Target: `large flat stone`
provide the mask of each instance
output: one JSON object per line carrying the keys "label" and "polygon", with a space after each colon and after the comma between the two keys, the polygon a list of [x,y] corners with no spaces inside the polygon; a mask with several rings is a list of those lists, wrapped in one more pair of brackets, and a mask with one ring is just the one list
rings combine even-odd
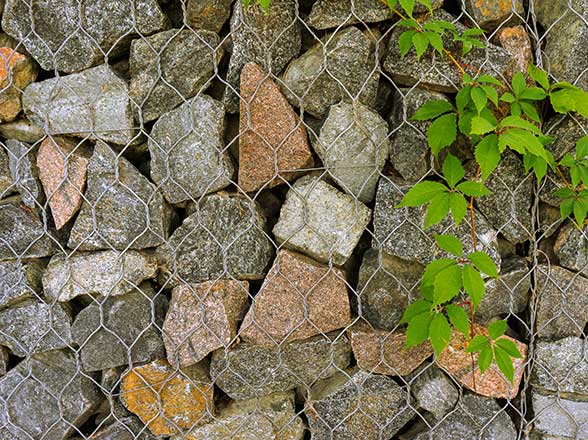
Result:
{"label": "large flat stone", "polygon": [[542,394],[536,391],[532,395],[532,403],[534,414],[534,427],[540,432],[547,435],[546,439],[567,440],[588,438],[588,402],[569,399],[561,397]]}
{"label": "large flat stone", "polygon": [[347,337],[336,332],[325,335],[316,336],[302,341],[296,341],[276,347],[266,347],[248,344],[240,344],[230,349],[221,349],[213,352],[210,368],[210,373],[214,383],[233,399],[240,400],[258,397],[275,392],[284,392],[300,386],[309,387],[317,380],[328,377],[350,365],[351,349]]}
{"label": "large flat stone", "polygon": [[19,119],[11,122],[0,124],[0,135],[7,139],[13,139],[28,143],[35,143],[38,141],[43,139],[45,135],[43,129],[32,123],[26,119]]}
{"label": "large flat stone", "polygon": [[416,400],[416,405],[420,408],[431,413],[436,420],[442,420],[449,412],[453,410],[460,397],[458,390],[454,383],[441,369],[434,365],[430,365],[418,373],[414,379],[410,381],[410,390],[413,396]]}
{"label": "large flat stone", "polygon": [[39,179],[39,170],[36,163],[37,147],[15,140],[8,140],[4,145],[8,154],[9,164],[9,168],[11,180],[15,186],[14,189],[20,194],[22,204],[30,208],[37,208],[42,206],[44,202],[44,196]]}
{"label": "large flat stone", "polygon": [[0,262],[0,308],[8,307],[20,301],[40,295],[43,289],[41,281],[44,270],[46,266],[45,262],[41,260],[31,260],[25,261],[21,260],[19,261],[6,261]]}
{"label": "large flat stone", "polygon": [[29,85],[25,90],[22,97],[23,108],[29,120],[36,125],[42,127],[51,135],[68,135],[125,145],[133,141],[136,136],[134,117],[134,110],[129,94],[127,83],[114,72],[111,67],[105,64],[74,74],[52,78]]}
{"label": "large flat stone", "polygon": [[282,206],[278,223],[273,227],[273,233],[279,243],[288,248],[302,252],[321,262],[332,262],[337,265],[342,265],[348,260],[370,220],[371,210],[354,198],[341,192],[332,186],[315,177],[306,176],[297,180],[286,195],[286,200]]}

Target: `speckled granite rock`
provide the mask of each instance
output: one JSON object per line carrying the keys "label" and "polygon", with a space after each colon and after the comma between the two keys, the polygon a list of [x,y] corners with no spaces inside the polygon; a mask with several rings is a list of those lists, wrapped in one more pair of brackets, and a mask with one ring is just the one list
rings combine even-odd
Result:
{"label": "speckled granite rock", "polygon": [[[145,36],[169,27],[168,19],[161,10],[156,0],[140,0],[134,3],[130,3],[124,0],[54,0],[50,2],[34,2],[32,6],[19,0],[7,0],[2,19],[2,29],[17,40],[22,42],[27,50],[44,69],[50,71],[74,72],[96,65],[105,59],[105,53],[110,51],[109,56],[118,55],[127,48],[131,38],[138,33]],[[84,23],[84,32],[80,32],[80,23]]]}
{"label": "speckled granite rock", "polygon": [[32,123],[45,129],[47,134],[56,135],[62,134],[125,145],[133,141],[136,136],[134,117],[134,109],[131,103],[127,83],[116,75],[110,66],[102,65],[78,73],[49,79],[31,84],[25,90],[22,97],[23,109]]}
{"label": "speckled granite rock", "polygon": [[230,16],[232,0],[187,0],[185,8],[185,17],[187,22],[191,27],[205,29],[218,33]]}
{"label": "speckled granite rock", "polygon": [[63,440],[73,433],[92,415],[102,399],[91,376],[80,374],[74,354],[68,351],[55,350],[46,353],[38,354],[24,360],[0,380],[0,395],[2,399],[0,406],[0,438],[8,440],[42,439],[51,440]]}
{"label": "speckled granite rock", "polygon": [[211,352],[219,348],[228,347],[236,337],[238,323],[245,313],[249,296],[248,287],[248,282],[221,279],[198,284],[178,286],[172,290],[172,297],[162,330],[168,361],[173,366],[185,367],[199,362]]}
{"label": "speckled granite rock", "polygon": [[375,68],[376,60],[374,44],[371,38],[354,26],[337,31],[335,35],[328,35],[290,63],[282,76],[284,94],[293,105],[300,108],[316,117],[323,117],[328,111],[331,105],[335,104],[342,100],[349,101],[356,98],[362,103],[371,107],[375,105],[379,76],[379,71]]}
{"label": "speckled granite rock", "polygon": [[135,417],[125,417],[117,420],[109,426],[92,435],[91,440],[156,440],[157,438],[144,429],[142,424]]}
{"label": "speckled granite rock", "polygon": [[265,71],[269,71],[276,75],[280,73],[289,61],[299,53],[301,46],[301,26],[297,16],[297,3],[293,0],[274,0],[271,4],[270,13],[266,14],[259,4],[252,2],[249,8],[245,8],[241,2],[234,2],[230,31],[233,47],[226,79],[228,83],[224,93],[224,102],[229,113],[236,113],[239,109],[239,81],[242,68],[249,62],[254,62],[262,67]]}
{"label": "speckled granite rock", "polygon": [[15,140],[7,140],[4,145],[8,155],[11,180],[15,185],[14,189],[20,194],[22,203],[30,208],[37,208],[43,205],[44,199],[44,195],[39,179],[39,170],[36,163],[37,147]]}
{"label": "speckled granite rock", "polygon": [[263,285],[253,299],[251,307],[244,319],[239,332],[242,340],[255,344],[273,346],[289,341],[304,339],[315,335],[322,334],[344,327],[351,322],[350,308],[345,276],[341,270],[324,266],[303,255],[286,250],[281,250],[266,277]]}
{"label": "speckled granite rock", "polygon": [[35,80],[37,76],[37,69],[36,65],[29,56],[20,53],[6,47],[0,47],[0,122],[6,122],[13,121],[22,110],[21,97],[22,90]]}
{"label": "speckled granite rock", "polygon": [[287,391],[300,386],[310,387],[316,380],[328,377],[350,365],[351,349],[347,337],[336,331],[326,335],[315,336],[306,340],[287,343],[277,347],[266,347],[248,344],[240,344],[228,350],[221,349],[213,352],[210,368],[210,373],[214,383],[233,399],[240,400],[258,397],[275,392]]}
{"label": "speckled granite rock", "polygon": [[80,360],[85,371],[96,371],[133,363],[148,362],[164,356],[164,347],[160,330],[168,303],[167,298],[160,294],[156,294],[148,284],[144,283],[131,292],[124,295],[110,297],[98,303],[92,303],[77,315],[72,328],[72,335],[75,342],[80,348]]}
{"label": "speckled granite rock", "polygon": [[41,260],[32,260],[24,261],[8,261],[0,262],[0,308],[8,307],[24,299],[32,298],[40,294],[43,289],[41,280],[46,263]]}
{"label": "speckled granite rock", "polygon": [[291,180],[298,175],[294,170],[313,167],[313,159],[308,143],[306,129],[274,81],[255,63],[247,63],[241,71],[240,84],[240,92],[242,99],[240,103],[239,168],[238,186],[244,191],[248,192],[283,184],[285,180]]}
{"label": "speckled granite rock", "polygon": [[26,119],[19,119],[11,122],[0,124],[0,133],[4,138],[17,140],[28,143],[35,143],[44,138],[45,135],[43,129],[32,123]]}
{"label": "speckled granite rock", "polygon": [[342,193],[332,186],[315,177],[306,176],[297,180],[288,192],[285,202],[282,207],[279,220],[273,229],[274,235],[279,243],[283,243],[285,247],[302,252],[321,262],[332,262],[337,265],[344,264],[350,256],[364,231],[371,217],[371,210],[351,196]]}
{"label": "speckled granite rock", "polygon": [[313,439],[324,440],[335,438],[339,440],[353,440],[357,439],[374,440],[382,438],[391,438],[417,414],[408,405],[408,397],[405,391],[390,378],[380,375],[375,375],[360,371],[352,370],[338,373],[332,377],[318,383],[310,390],[310,398],[307,402],[305,409]]}
{"label": "speckled granite rock", "polygon": [[490,32],[500,25],[504,26],[506,22],[520,21],[519,16],[524,17],[523,0],[514,0],[513,6],[513,0],[465,0],[465,7],[467,12],[478,26]]}
{"label": "speckled granite rock", "polygon": [[535,415],[534,422],[535,429],[546,436],[541,439],[567,440],[588,438],[588,402],[549,395],[545,395],[538,392],[533,392],[532,397],[532,402],[533,410]]}
{"label": "speckled granite rock", "polygon": [[81,250],[112,249],[123,250],[128,248],[137,249],[157,246],[167,239],[170,217],[169,209],[156,187],[129,162],[103,142],[97,142],[88,165],[87,188],[84,195],[85,200],[73,226],[68,243],[69,248]]}
{"label": "speckled granite rock", "polygon": [[588,277],[588,227],[580,230],[568,221],[560,230],[558,235],[554,244],[554,250],[555,254],[559,259],[560,265],[568,269],[579,272]]}
{"label": "speckled granite rock", "polygon": [[174,232],[167,242],[158,248],[162,278],[170,287],[181,283],[200,282],[224,276],[243,280],[262,279],[272,256],[273,247],[264,230],[264,220],[261,215],[257,204],[241,196],[218,193],[206,197]]}
{"label": "speckled granite rock", "polygon": [[388,125],[380,115],[368,107],[361,104],[351,104],[342,102],[331,107],[321,129],[319,137],[312,145],[321,159],[328,172],[344,191],[365,203],[369,203],[374,197],[378,180],[390,151],[390,142],[388,136]]}
{"label": "speckled granite rock", "polygon": [[455,407],[460,397],[458,390],[450,378],[439,368],[434,365],[430,365],[416,376],[410,383],[410,389],[418,407],[432,414],[436,420],[440,420]]}
{"label": "speckled granite rock", "polygon": [[9,160],[7,152],[6,144],[0,144],[0,198],[3,198],[12,193],[17,189],[14,187],[10,173],[9,164]]}
{"label": "speckled granite rock", "polygon": [[218,35],[207,30],[174,29],[132,41],[129,59],[131,79],[129,93],[130,97],[140,109],[140,119],[144,122],[150,121],[171,110],[189,98],[197,94],[201,89],[214,74],[216,64],[222,55],[222,49],[216,50],[220,41]]}

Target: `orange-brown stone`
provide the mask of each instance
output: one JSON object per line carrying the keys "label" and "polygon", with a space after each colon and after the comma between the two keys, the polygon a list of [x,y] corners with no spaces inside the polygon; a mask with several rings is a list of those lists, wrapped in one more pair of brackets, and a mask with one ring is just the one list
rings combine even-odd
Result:
{"label": "orange-brown stone", "polygon": [[262,187],[268,188],[283,183],[296,177],[299,173],[292,171],[312,166],[313,160],[307,138],[306,129],[279,88],[260,67],[253,63],[247,63],[242,70],[240,80],[241,105],[240,109],[239,168],[238,181],[239,187],[246,192],[255,191]]}
{"label": "orange-brown stone", "polygon": [[86,179],[89,153],[83,146],[72,140],[62,137],[48,137],[41,143],[37,156],[37,164],[40,179],[49,202],[56,229],[62,228],[81,207]]}
{"label": "orange-brown stone", "polygon": [[[517,394],[526,363],[527,345],[510,337],[504,336],[515,344],[523,357],[519,359],[513,359],[514,373],[514,379],[512,384],[500,371],[495,363],[481,375],[478,365],[478,354],[466,353],[467,342],[465,337],[459,332],[454,330],[451,340],[448,346],[441,354],[438,360],[439,365],[455,380],[478,394],[489,397],[513,399]],[[488,335],[487,329],[476,324],[475,329],[476,334]]]}
{"label": "orange-brown stone", "polygon": [[171,367],[166,360],[157,360],[152,363],[134,368],[123,377],[121,385],[121,400],[127,409],[139,417],[154,435],[161,435],[165,436],[185,433],[193,427],[208,422],[214,415],[213,386],[208,377],[206,366],[201,363],[181,370]]}
{"label": "orange-brown stone", "polygon": [[240,334],[243,340],[262,345],[275,345],[286,341],[301,340],[319,334],[323,334],[346,326],[351,321],[349,301],[344,273],[339,269],[323,265],[301,254],[286,250],[281,250],[277,257],[242,324]]}
{"label": "orange-brown stone", "polygon": [[0,47],[0,122],[6,122],[14,120],[22,109],[21,100],[21,96],[22,90],[36,79],[37,73],[36,65],[31,58],[23,54],[19,53],[8,47]]}
{"label": "orange-brown stone", "polygon": [[520,15],[524,13],[522,0],[515,0],[513,6],[513,0],[466,0],[466,7],[467,11],[472,17],[477,25],[484,29],[493,29],[506,21],[512,21],[517,19],[515,13]]}
{"label": "orange-brown stone", "polygon": [[518,70],[519,72],[526,73],[528,66],[533,62],[533,56],[530,38],[524,27],[519,25],[519,26],[501,28],[497,33],[497,40],[499,44],[511,54],[514,60],[513,68],[513,72],[508,72],[511,78]]}
{"label": "orange-brown stone", "polygon": [[367,325],[357,324],[348,330],[353,352],[359,368],[367,372],[389,375],[397,375],[404,376],[411,373],[433,354],[433,350],[428,342],[409,348],[405,348],[406,334],[399,332],[391,332],[374,329]]}

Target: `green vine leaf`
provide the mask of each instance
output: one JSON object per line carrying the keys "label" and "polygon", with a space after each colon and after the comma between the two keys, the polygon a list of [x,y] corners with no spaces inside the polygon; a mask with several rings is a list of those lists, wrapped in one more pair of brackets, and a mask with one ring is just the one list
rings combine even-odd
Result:
{"label": "green vine leaf", "polygon": [[465,265],[462,271],[463,285],[464,289],[470,297],[472,304],[473,309],[475,310],[482,299],[485,293],[485,286],[484,282],[480,273],[470,265]]}
{"label": "green vine leaf", "polygon": [[467,314],[463,308],[453,304],[449,304],[444,308],[447,314],[452,325],[466,337],[469,337],[470,329],[470,322]]}
{"label": "green vine leaf", "polygon": [[436,313],[430,324],[429,333],[429,339],[434,350],[436,355],[439,356],[443,350],[447,347],[451,337],[451,328],[445,317],[442,313]]}
{"label": "green vine leaf", "polygon": [[437,156],[442,149],[451,145],[455,142],[457,135],[457,116],[454,114],[445,114],[434,120],[429,127],[427,136],[428,140],[428,144],[434,156]]}
{"label": "green vine leaf", "polygon": [[500,154],[498,146],[498,136],[495,134],[491,134],[484,137],[477,145],[474,153],[476,161],[480,167],[483,182],[484,182],[496,168],[500,161]]}
{"label": "green vine leaf", "polygon": [[450,189],[454,189],[458,182],[462,180],[465,174],[465,171],[459,159],[452,154],[448,154],[444,160],[442,168],[443,175]]}
{"label": "green vine leaf", "polygon": [[456,297],[459,293],[462,287],[462,274],[461,276],[462,269],[457,265],[452,265],[442,271],[435,277],[434,286],[433,306],[437,306],[449,301]]}
{"label": "green vine leaf", "polygon": [[418,183],[407,192],[401,201],[396,207],[416,207],[429,202],[434,198],[439,195],[446,192],[448,188],[443,184],[436,182],[427,180]]}
{"label": "green vine leaf", "polygon": [[463,247],[461,241],[457,238],[451,235],[447,235],[435,234],[434,237],[437,244],[441,249],[457,257],[461,257],[463,252]]}
{"label": "green vine leaf", "polygon": [[431,100],[421,106],[417,111],[411,118],[411,120],[423,121],[433,119],[443,114],[454,111],[452,104],[447,101],[443,100]]}
{"label": "green vine leaf", "polygon": [[481,272],[491,277],[496,278],[499,276],[497,268],[495,264],[492,260],[486,253],[479,251],[475,252],[471,252],[466,258],[471,261],[474,266]]}
{"label": "green vine leaf", "polygon": [[432,319],[432,315],[429,311],[415,316],[408,322],[406,333],[406,338],[405,347],[409,348],[415,346],[419,345],[427,340],[429,336],[429,328]]}
{"label": "green vine leaf", "polygon": [[506,331],[507,326],[506,321],[502,320],[496,320],[491,323],[488,327],[488,332],[491,339],[497,339],[504,335]]}

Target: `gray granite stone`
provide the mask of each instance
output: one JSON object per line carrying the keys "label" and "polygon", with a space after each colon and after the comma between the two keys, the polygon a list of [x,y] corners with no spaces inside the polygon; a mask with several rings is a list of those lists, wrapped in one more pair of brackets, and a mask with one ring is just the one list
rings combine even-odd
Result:
{"label": "gray granite stone", "polygon": [[218,35],[207,30],[173,29],[144,38],[134,40],[132,44],[129,59],[131,77],[129,95],[138,108],[141,121],[146,122],[153,120],[176,107],[187,99],[197,94],[214,75],[217,63],[222,55],[222,49],[216,50],[220,41]]}
{"label": "gray granite stone", "polygon": [[21,260],[19,261],[6,261],[0,262],[0,308],[8,307],[22,300],[32,298],[39,295],[43,289],[41,281],[43,272],[47,264],[41,260]]}
{"label": "gray granite stone", "polygon": [[357,28],[352,26],[341,30],[332,35],[327,35],[296,59],[290,63],[282,76],[284,94],[293,106],[298,107],[316,117],[323,117],[328,111],[331,105],[335,104],[342,100],[349,101],[357,99],[362,103],[371,107],[375,106],[380,71],[374,68],[377,63],[374,44],[370,36],[363,33]]}
{"label": "gray granite stone", "polygon": [[44,138],[45,134],[41,128],[26,119],[19,119],[11,122],[0,124],[0,135],[7,139],[14,139],[22,142],[31,143],[36,143]]}
{"label": "gray granite stone", "polygon": [[5,142],[5,147],[8,154],[10,175],[16,190],[21,196],[21,200],[23,204],[30,208],[41,207],[44,201],[44,194],[39,179],[39,172],[36,162],[36,153],[37,149],[33,146],[16,140],[9,140]]}
{"label": "gray granite stone", "polygon": [[126,417],[114,421],[111,425],[92,435],[91,440],[156,440],[157,438],[150,433],[135,417]]}
{"label": "gray granite stone", "polygon": [[[534,422],[535,429],[544,434],[556,436],[555,438],[559,440],[584,439],[588,437],[588,402],[584,401],[578,401],[550,395],[545,395],[535,391],[532,395],[532,402],[533,410],[535,415]],[[551,440],[554,437],[544,437]]]}
{"label": "gray granite stone", "polygon": [[177,203],[189,200],[195,201],[201,196],[221,189],[229,185],[234,172],[234,168],[228,153],[224,148],[224,119],[225,113],[223,104],[206,95],[201,95],[191,99],[177,108],[162,115],[154,125],[148,142],[151,159],[151,178],[158,184],[166,199],[171,203]]}
{"label": "gray granite stone", "polygon": [[584,228],[580,230],[570,222],[566,222],[559,232],[554,244],[554,251],[559,260],[560,265],[568,269],[582,273],[583,275],[588,276],[588,228]]}
{"label": "gray granite stone", "polygon": [[419,373],[410,383],[410,389],[418,407],[432,414],[435,420],[440,420],[454,408],[458,401],[460,396],[457,388],[450,378],[439,368],[433,364]]}
{"label": "gray granite stone", "polygon": [[10,172],[9,163],[9,158],[7,153],[7,149],[5,144],[0,145],[0,198],[3,198],[12,193],[17,189],[13,184]]}
{"label": "gray granite stone", "polygon": [[209,30],[218,33],[230,16],[232,0],[187,0],[186,5],[185,16],[187,24],[194,28],[199,28]]}

